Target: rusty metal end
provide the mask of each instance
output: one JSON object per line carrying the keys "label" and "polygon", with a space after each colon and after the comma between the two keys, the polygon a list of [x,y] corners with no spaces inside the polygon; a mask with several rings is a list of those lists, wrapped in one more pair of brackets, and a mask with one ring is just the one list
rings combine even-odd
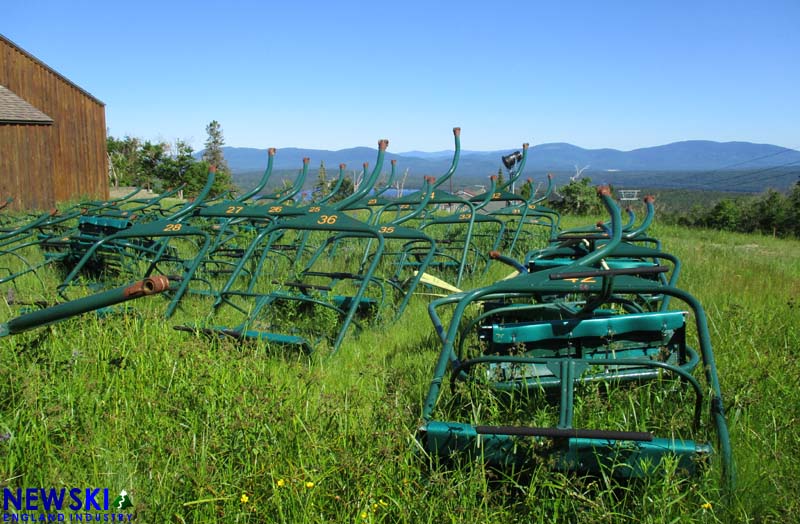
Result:
{"label": "rusty metal end", "polygon": [[609,186],[605,185],[604,186],[600,186],[597,188],[597,192],[598,196],[611,196],[611,190]]}
{"label": "rusty metal end", "polygon": [[393,166],[397,164],[397,159],[391,159],[391,163]]}
{"label": "rusty metal end", "polygon": [[533,182],[532,178],[528,177],[527,180],[528,183],[532,183]]}
{"label": "rusty metal end", "polygon": [[303,160],[303,164],[305,165],[309,164],[310,160],[310,158],[308,157],[304,157]]}
{"label": "rusty metal end", "polygon": [[132,284],[123,290],[123,296],[127,299],[131,299],[158,293],[165,291],[169,288],[169,281],[167,277],[162,275],[158,275]]}
{"label": "rusty metal end", "polygon": [[364,162],[363,164],[363,168],[366,170],[368,168],[369,164],[368,162]]}
{"label": "rusty metal end", "polygon": [[270,156],[274,156],[276,153],[276,148],[272,147],[270,148],[268,148],[268,155]]}
{"label": "rusty metal end", "polygon": [[490,259],[496,260],[502,256],[500,252],[496,250],[491,250],[493,251],[490,251],[488,255],[489,255]]}
{"label": "rusty metal end", "polygon": [[209,168],[209,172],[212,173],[216,173],[217,169],[215,165],[211,165]]}
{"label": "rusty metal end", "polygon": [[491,175],[490,178],[490,180],[495,181],[498,179],[497,175]]}
{"label": "rusty metal end", "polygon": [[54,208],[51,208],[49,215],[52,217],[57,215],[58,213],[58,209]]}
{"label": "rusty metal end", "polygon": [[602,228],[604,226],[604,222],[602,221],[597,221],[595,225],[597,226],[595,227]]}
{"label": "rusty metal end", "polygon": [[339,165],[339,169],[342,170],[344,170],[346,168],[346,164],[344,163],[340,163]]}
{"label": "rusty metal end", "polygon": [[625,209],[626,212],[631,212],[632,210],[633,209],[629,206],[628,205]]}
{"label": "rusty metal end", "polygon": [[522,146],[523,150],[525,150],[529,149],[529,143],[523,143]]}
{"label": "rusty metal end", "polygon": [[644,202],[647,203],[652,203],[655,201],[655,197],[652,195],[648,195],[644,197]]}
{"label": "rusty metal end", "polygon": [[124,289],[123,294],[124,298],[135,298],[144,295],[144,282],[140,281],[133,284]]}
{"label": "rusty metal end", "polygon": [[553,177],[554,176],[550,173],[548,173],[547,177],[549,178],[547,179],[552,179]]}
{"label": "rusty metal end", "polygon": [[170,282],[167,276],[161,275],[150,277],[143,281],[146,289],[151,293],[160,293],[169,289]]}
{"label": "rusty metal end", "polygon": [[380,152],[381,151],[385,151],[387,149],[389,141],[387,140],[389,139],[380,139],[378,143]]}
{"label": "rusty metal end", "polygon": [[454,136],[459,137],[461,133],[461,128],[459,127],[455,127],[454,126],[453,131]]}

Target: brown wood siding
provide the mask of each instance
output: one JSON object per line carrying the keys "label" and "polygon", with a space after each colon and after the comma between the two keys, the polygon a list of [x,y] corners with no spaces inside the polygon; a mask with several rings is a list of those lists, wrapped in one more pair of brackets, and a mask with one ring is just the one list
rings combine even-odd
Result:
{"label": "brown wood siding", "polygon": [[49,209],[59,202],[87,197],[107,199],[109,187],[106,154],[105,108],[101,103],[7,41],[0,37],[0,83],[55,120],[52,125],[0,125],[0,199],[12,195],[15,199],[14,207],[18,209]]}
{"label": "brown wood siding", "polygon": [[0,156],[0,196],[4,201],[9,195],[14,198],[13,208],[18,209],[48,209],[53,207],[55,200],[52,184],[50,180],[53,161],[47,144],[52,131],[51,126],[11,125],[0,125],[0,142],[2,149]]}

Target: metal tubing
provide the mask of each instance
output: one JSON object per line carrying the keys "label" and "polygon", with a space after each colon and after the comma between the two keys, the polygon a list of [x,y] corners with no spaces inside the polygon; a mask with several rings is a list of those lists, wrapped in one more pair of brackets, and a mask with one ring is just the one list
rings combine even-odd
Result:
{"label": "metal tubing", "polygon": [[653,440],[653,435],[648,432],[640,432],[609,430],[597,430],[585,429],[563,428],[526,427],[512,426],[475,426],[474,428],[477,434],[544,437],[551,438],[585,438],[609,440],[623,440],[648,442]]}
{"label": "metal tubing", "polygon": [[163,292],[169,288],[169,280],[164,276],[154,276],[138,282],[93,295],[22,315],[0,325],[0,337],[16,334],[101,308],[142,297]]}

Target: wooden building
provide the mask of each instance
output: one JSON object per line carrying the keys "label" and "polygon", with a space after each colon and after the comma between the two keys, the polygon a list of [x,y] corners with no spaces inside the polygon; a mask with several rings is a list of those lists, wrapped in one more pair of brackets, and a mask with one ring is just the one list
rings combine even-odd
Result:
{"label": "wooden building", "polygon": [[58,202],[85,197],[107,199],[109,190],[106,142],[105,107],[102,102],[0,34],[0,201],[13,196],[15,209],[50,209]]}

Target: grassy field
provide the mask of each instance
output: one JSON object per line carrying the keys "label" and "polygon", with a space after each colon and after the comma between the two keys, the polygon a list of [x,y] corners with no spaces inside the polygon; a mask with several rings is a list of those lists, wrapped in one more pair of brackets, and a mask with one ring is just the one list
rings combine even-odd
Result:
{"label": "grassy field", "polygon": [[[704,522],[800,522],[800,295],[800,245],[798,241],[657,226],[651,232],[685,263],[680,286],[696,295],[706,307],[728,414],[739,483],[731,501],[724,501],[719,488],[719,471],[712,467],[697,478],[684,478],[667,466],[663,476],[625,484],[606,477],[577,477],[540,469],[512,475],[471,462],[443,465],[422,453],[414,437],[439,348],[421,298],[415,300],[403,318],[392,326],[375,326],[358,337],[349,336],[336,356],[290,354],[260,346],[208,340],[173,330],[170,326],[205,316],[202,304],[189,299],[173,320],[163,321],[164,299],[152,296],[135,302],[130,313],[102,318],[89,315],[0,341],[0,481],[4,487],[109,487],[113,496],[123,488],[130,494],[138,522]],[[0,301],[0,320],[19,312]],[[507,274],[507,268],[497,267],[485,281]]]}

